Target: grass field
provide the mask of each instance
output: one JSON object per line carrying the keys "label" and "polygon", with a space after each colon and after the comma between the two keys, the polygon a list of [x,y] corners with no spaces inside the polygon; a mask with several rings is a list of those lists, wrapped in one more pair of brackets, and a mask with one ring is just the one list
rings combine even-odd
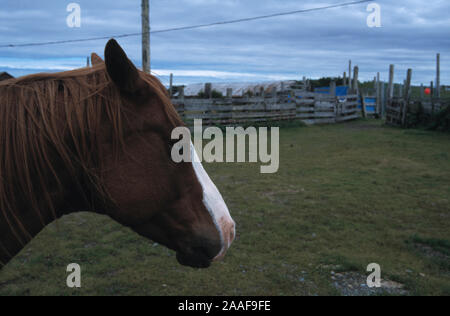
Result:
{"label": "grass field", "polygon": [[[173,252],[142,238],[106,217],[85,213],[73,214],[48,227],[0,272],[0,295],[307,295],[340,295],[330,273],[352,271],[367,275],[366,266],[373,262],[380,264],[382,277],[403,284],[410,295],[450,295],[450,135],[419,130],[404,130],[387,127],[378,121],[361,120],[345,124],[309,127],[295,127],[280,129],[280,171],[274,175],[259,174],[259,164],[210,164],[205,167],[221,191],[237,224],[238,235],[224,262],[216,264],[206,271],[182,267],[177,263]],[[82,266],[82,289],[66,288],[66,266],[74,261]]]}

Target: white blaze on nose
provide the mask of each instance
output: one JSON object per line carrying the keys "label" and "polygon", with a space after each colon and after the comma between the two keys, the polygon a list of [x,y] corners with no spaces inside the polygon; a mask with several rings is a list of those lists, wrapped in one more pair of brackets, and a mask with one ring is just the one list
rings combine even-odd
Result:
{"label": "white blaze on nose", "polygon": [[224,201],[222,196],[213,182],[203,167],[199,159],[194,146],[191,141],[191,157],[194,170],[203,190],[203,203],[210,214],[221,236],[222,248],[220,252],[213,260],[221,260],[234,239],[235,233],[235,224]]}

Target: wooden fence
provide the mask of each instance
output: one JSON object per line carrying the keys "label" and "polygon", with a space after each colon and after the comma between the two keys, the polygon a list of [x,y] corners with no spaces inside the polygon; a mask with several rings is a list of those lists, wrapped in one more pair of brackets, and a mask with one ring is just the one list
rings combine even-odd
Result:
{"label": "wooden fence", "polygon": [[386,107],[386,122],[388,125],[399,126],[403,126],[404,124],[404,115],[405,111],[406,104],[405,99],[396,97],[392,99]]}
{"label": "wooden fence", "polygon": [[360,117],[360,111],[358,108],[358,99],[357,95],[348,95],[344,97],[337,97],[309,92],[302,90],[291,90],[272,95],[265,95],[254,97],[244,97],[210,98],[206,99],[194,98],[184,98],[182,92],[179,97],[171,100],[187,125],[192,126],[194,119],[202,119],[205,126],[212,125],[242,125],[250,123],[277,121],[301,121],[309,125],[316,124],[327,124],[351,120]]}
{"label": "wooden fence", "polygon": [[[434,114],[450,105],[450,99],[440,98],[440,91],[437,93],[431,93],[430,97],[423,97],[423,85],[421,88],[421,94],[419,98],[413,99],[411,96],[411,89],[412,69],[408,69],[407,73],[407,77],[405,81],[405,85],[400,97],[393,97],[393,76],[394,66],[390,65],[390,81],[389,86],[390,96],[386,108],[386,123],[390,125],[405,127],[409,127],[409,117],[426,116],[428,120]],[[439,53],[438,55],[438,61],[439,59]]]}
{"label": "wooden fence", "polygon": [[437,113],[442,110],[446,107],[450,105],[450,99],[440,98],[430,98],[424,99],[420,98],[414,99],[407,101],[403,98],[393,98],[389,105],[387,106],[386,111],[386,123],[390,125],[408,127],[408,116],[420,115],[419,114],[431,117],[432,115]]}

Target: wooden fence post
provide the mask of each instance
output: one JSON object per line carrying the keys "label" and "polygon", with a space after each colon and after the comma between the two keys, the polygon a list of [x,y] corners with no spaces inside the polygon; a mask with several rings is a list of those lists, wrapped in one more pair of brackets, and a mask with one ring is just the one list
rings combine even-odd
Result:
{"label": "wooden fence post", "polygon": [[380,116],[383,117],[384,117],[385,113],[386,103],[386,86],[385,82],[382,82],[381,85],[381,92],[380,109]]}
{"label": "wooden fence post", "polygon": [[212,97],[212,84],[210,83],[206,83],[204,88],[205,92],[205,96],[207,99],[211,99]]}
{"label": "wooden fence post", "polygon": [[173,95],[173,75],[171,72],[170,76],[169,91],[169,95],[171,99]]}
{"label": "wooden fence post", "polygon": [[260,95],[264,100],[265,96],[265,90],[264,86],[261,86],[260,89]]}
{"label": "wooden fence post", "polygon": [[394,65],[392,64],[390,65],[389,74],[388,93],[387,99],[387,104],[388,106],[392,106],[392,103],[394,95]]}
{"label": "wooden fence post", "polygon": [[407,74],[407,78],[405,84],[404,98],[403,102],[402,117],[402,125],[403,127],[407,127],[407,115],[409,107],[410,93],[411,89],[412,69],[408,69]]}
{"label": "wooden fence post", "polygon": [[227,88],[226,95],[227,99],[230,99],[231,100],[233,96],[233,89],[231,88]]}
{"label": "wooden fence post", "polygon": [[434,101],[433,97],[434,93],[434,83],[432,80],[430,83],[430,91],[431,89],[430,96],[431,106],[432,110],[432,114],[434,114]]}
{"label": "wooden fence post", "polygon": [[367,118],[367,112],[366,103],[365,101],[366,95],[365,93],[361,93],[361,105],[363,118]]}
{"label": "wooden fence post", "polygon": [[178,108],[177,109],[183,121],[185,117],[185,105],[184,100],[185,102],[184,90],[184,86],[180,86],[178,90],[179,91],[178,98],[181,102],[178,102],[177,105]]}
{"label": "wooden fence post", "polygon": [[435,96],[438,98],[440,98],[440,55],[438,52],[436,59],[436,64],[437,62],[436,69],[436,91]]}
{"label": "wooden fence post", "polygon": [[354,67],[353,84],[353,89],[352,87],[353,93],[354,93],[358,95],[359,91],[358,90],[358,83],[359,67],[357,66]]}
{"label": "wooden fence post", "polygon": [[403,96],[405,99],[410,97],[411,81],[412,73],[412,69],[408,69],[407,74],[407,79],[405,79],[404,84],[404,92]]}
{"label": "wooden fence post", "polygon": [[348,82],[348,86],[351,91],[352,88],[352,62],[353,61],[349,60],[349,73]]}
{"label": "wooden fence post", "polygon": [[376,112],[379,116],[381,112],[381,88],[380,83],[381,85],[380,78],[380,74],[378,71],[376,79]]}
{"label": "wooden fence post", "polygon": [[375,76],[373,80],[373,85],[374,93],[376,96],[377,84],[377,77]]}

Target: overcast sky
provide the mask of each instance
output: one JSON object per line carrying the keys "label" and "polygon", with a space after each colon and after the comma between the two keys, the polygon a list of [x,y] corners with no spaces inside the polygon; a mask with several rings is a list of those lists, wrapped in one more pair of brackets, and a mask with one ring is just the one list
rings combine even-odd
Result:
{"label": "overcast sky", "polygon": [[[376,2],[381,6],[381,28],[371,28],[367,27],[367,4],[298,14],[242,23],[169,33],[151,34],[152,69],[164,83],[168,84],[168,74],[174,73],[176,84],[212,81],[233,82],[277,80],[282,79],[318,78],[324,76],[338,76],[348,69],[348,60],[359,66],[361,80],[371,80],[379,70],[383,80],[387,80],[389,64],[396,64],[396,82],[404,81],[407,68],[413,68],[413,83],[428,83],[435,79],[436,53],[441,52],[441,83],[450,85],[450,0],[405,0],[401,1],[381,0]],[[107,36],[141,32],[140,0],[113,1],[109,0],[0,0],[0,45]],[[353,1],[351,0],[151,0],[151,29],[155,30],[243,18],[280,12],[312,8]],[[0,48],[0,71],[6,71],[15,76],[38,72],[67,70],[84,66],[88,55],[93,51],[102,56],[106,40],[88,42],[34,47]],[[118,39],[135,65],[141,66],[140,36]],[[67,26],[67,5],[73,1],[81,6],[81,28],[71,28]]]}

